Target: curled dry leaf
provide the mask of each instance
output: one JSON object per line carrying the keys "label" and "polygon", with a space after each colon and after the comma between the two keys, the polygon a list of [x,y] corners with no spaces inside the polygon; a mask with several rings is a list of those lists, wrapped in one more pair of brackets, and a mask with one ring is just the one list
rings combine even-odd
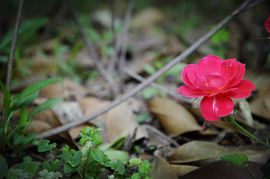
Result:
{"label": "curled dry leaf", "polygon": [[171,100],[167,98],[154,98],[149,104],[149,108],[150,112],[154,113],[155,115],[160,121],[166,133],[171,134],[182,134],[186,132],[200,130],[203,128],[197,124],[197,122],[191,113],[181,105],[172,100]]}
{"label": "curled dry leaf", "polygon": [[175,164],[171,165],[171,166],[175,171],[178,177],[181,176],[182,176],[190,172],[199,168],[200,167],[189,165],[173,165]]}
{"label": "curled dry leaf", "polygon": [[175,170],[167,161],[160,157],[155,157],[155,160],[152,166],[152,169],[151,178],[158,179],[166,179],[164,178],[173,179],[177,179],[177,172]]}
{"label": "curled dry leaf", "polygon": [[260,90],[257,96],[255,96],[255,98],[251,103],[251,112],[254,114],[264,118],[270,120],[270,95],[269,90],[270,92],[270,86],[267,86]]}
{"label": "curled dry leaf", "polygon": [[254,162],[262,164],[266,162],[266,161],[270,155],[270,150],[260,150],[246,149],[242,147],[224,147],[214,143],[208,142],[197,141],[193,141],[185,144],[178,148],[168,157],[171,162],[178,163],[198,162],[201,163],[209,163],[216,160],[219,160],[222,155],[239,153],[244,154],[248,156],[249,161],[254,161]]}

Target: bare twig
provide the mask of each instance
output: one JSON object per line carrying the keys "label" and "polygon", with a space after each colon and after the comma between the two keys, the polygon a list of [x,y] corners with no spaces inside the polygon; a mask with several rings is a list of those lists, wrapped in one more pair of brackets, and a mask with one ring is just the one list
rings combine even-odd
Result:
{"label": "bare twig", "polygon": [[157,72],[141,83],[131,91],[126,94],[125,94],[120,98],[114,101],[110,104],[99,110],[81,119],[53,129],[43,133],[36,136],[36,138],[43,138],[55,135],[61,132],[66,131],[72,128],[82,124],[93,119],[98,116],[104,113],[133,96],[138,92],[146,87],[156,80],[159,77],[175,65],[186,58],[187,57],[212,36],[225,25],[232,19],[244,10],[248,5],[250,1],[251,0],[247,0],[234,11],[213,28],[212,30],[207,33],[199,39],[181,54],[174,59],[169,63]]}
{"label": "bare twig", "polygon": [[111,12],[111,30],[113,34],[113,37],[116,37],[115,32],[115,0],[109,0],[109,4]]}
{"label": "bare twig", "polygon": [[95,50],[94,45],[90,42],[86,33],[84,29],[79,21],[78,17],[74,8],[72,4],[71,0],[66,0],[67,3],[74,21],[77,26],[82,37],[87,47],[87,50],[89,55],[92,59],[94,61],[95,65],[104,79],[108,82],[112,90],[114,95],[117,95],[118,93],[116,86],[113,79],[111,75],[108,75],[105,68],[103,64],[98,58],[98,56]]}
{"label": "bare twig", "polygon": [[135,0],[130,0],[129,3],[125,17],[124,22],[123,28],[121,32],[118,37],[118,38],[116,42],[115,51],[113,55],[111,57],[107,72],[112,75],[115,69],[116,64],[118,55],[120,51],[122,48],[123,42],[126,38],[129,27],[129,23],[131,15]]}
{"label": "bare twig", "polygon": [[[153,82],[153,83],[150,84],[151,86],[164,92],[170,96],[177,99],[178,100],[182,102],[191,103],[192,103],[192,99],[191,101],[190,98],[186,98],[182,96],[177,94],[178,93],[173,92],[162,86]],[[133,78],[139,81],[143,82],[145,79],[139,75],[126,68],[125,70],[124,68],[124,72]]]}
{"label": "bare twig", "polygon": [[[15,28],[11,45],[11,47],[9,55],[7,71],[6,83],[6,87],[9,91],[11,85],[11,81],[13,69],[14,58],[14,54],[16,49],[16,45],[18,36],[19,29],[21,21],[22,12],[24,1],[25,0],[20,0],[19,2],[18,11],[16,19]],[[6,120],[5,119],[4,105],[3,104],[2,113],[2,121]]]}

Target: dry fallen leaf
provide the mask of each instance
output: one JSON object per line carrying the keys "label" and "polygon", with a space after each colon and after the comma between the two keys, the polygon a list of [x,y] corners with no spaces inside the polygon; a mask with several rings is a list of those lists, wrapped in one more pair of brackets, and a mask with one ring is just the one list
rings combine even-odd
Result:
{"label": "dry fallen leaf", "polygon": [[135,14],[134,18],[132,20],[131,25],[136,28],[144,28],[160,23],[162,23],[165,19],[164,15],[157,9],[153,8],[149,8],[141,11],[137,14]]}
{"label": "dry fallen leaf", "polygon": [[[95,97],[86,97],[79,100],[78,99],[78,104],[79,104],[84,116],[87,116],[103,108],[111,103],[110,101],[104,100],[99,99]],[[106,121],[106,119],[107,113],[99,116],[93,120],[91,122],[98,126],[98,127],[103,128],[103,126]]]}
{"label": "dry fallen leaf", "polygon": [[158,179],[166,179],[164,178],[173,179],[177,179],[177,173],[174,169],[167,161],[160,157],[155,157],[155,160],[152,166],[152,169],[151,178]]}
{"label": "dry fallen leaf", "polygon": [[[64,102],[59,104],[58,104],[52,108],[52,109],[63,125],[74,121],[79,120],[83,117],[82,111],[80,107],[77,102]],[[89,126],[89,124],[85,124],[75,127],[68,131],[68,132],[70,136],[73,141],[78,138],[81,131],[85,126]]]}
{"label": "dry fallen leaf", "polygon": [[147,137],[147,133],[144,128],[140,127],[135,119],[132,108],[131,107],[128,103],[128,101],[127,101],[123,103],[114,108],[107,113],[106,123],[107,133],[107,137],[106,137],[109,141],[113,141],[127,135],[132,135],[135,129],[136,127],[137,129],[137,133],[135,139],[139,139],[143,137]]}
{"label": "dry fallen leaf", "polygon": [[255,98],[250,104],[251,108],[251,112],[254,114],[264,118],[270,120],[270,90],[270,86],[267,86],[265,87],[259,91],[258,95],[255,96],[254,98]]}
{"label": "dry fallen leaf", "polygon": [[75,97],[75,99],[80,99],[86,95],[87,91],[88,90],[79,84],[68,79],[64,79],[63,82],[64,83],[54,83],[50,85],[47,86],[40,91],[40,97],[44,97],[51,98],[56,97],[65,98],[69,99],[71,97]]}
{"label": "dry fallen leaf", "polygon": [[199,126],[197,122],[190,112],[181,105],[172,100],[171,100],[167,98],[154,98],[149,104],[149,108],[150,112],[154,113],[156,116],[160,121],[166,133],[171,134],[180,134],[191,131],[201,130],[202,128],[203,127]]}
{"label": "dry fallen leaf", "polygon": [[266,162],[266,161],[270,155],[270,150],[260,150],[246,149],[242,147],[224,147],[215,143],[198,141],[193,141],[185,144],[176,149],[172,154],[168,157],[171,162],[178,163],[198,162],[201,163],[208,163],[219,159],[222,155],[239,153],[244,154],[248,156],[249,161],[254,161],[254,162],[262,164]]}
{"label": "dry fallen leaf", "polygon": [[186,179],[237,179],[247,179],[262,178],[262,174],[260,170],[259,165],[253,162],[247,162],[248,166],[245,168],[233,165],[228,162],[222,161],[216,161],[191,172],[181,177],[181,178]]}
{"label": "dry fallen leaf", "polygon": [[171,166],[175,171],[178,177],[181,176],[182,176],[190,172],[199,168],[200,167],[189,165],[173,165],[175,164],[171,165]]}

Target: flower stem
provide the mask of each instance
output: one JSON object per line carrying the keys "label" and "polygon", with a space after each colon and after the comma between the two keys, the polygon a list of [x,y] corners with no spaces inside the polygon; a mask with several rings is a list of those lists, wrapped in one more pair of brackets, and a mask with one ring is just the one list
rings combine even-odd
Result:
{"label": "flower stem", "polygon": [[251,138],[255,141],[263,145],[268,148],[270,148],[270,146],[263,141],[258,138],[251,133],[240,125],[240,124],[235,121],[231,116],[226,116],[228,117],[224,118],[225,120],[230,122],[243,132],[248,136]]}

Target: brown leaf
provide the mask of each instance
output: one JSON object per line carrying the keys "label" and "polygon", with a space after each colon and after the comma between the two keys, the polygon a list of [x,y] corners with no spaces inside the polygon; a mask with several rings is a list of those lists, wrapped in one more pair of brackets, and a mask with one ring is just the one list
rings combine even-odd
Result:
{"label": "brown leaf", "polygon": [[252,113],[264,118],[270,120],[270,95],[269,90],[270,92],[270,86],[267,86],[265,87],[259,91],[258,95],[255,98],[250,104]]}
{"label": "brown leaf", "polygon": [[193,162],[208,163],[219,159],[222,155],[239,153],[247,155],[250,161],[253,161],[259,163],[265,163],[268,158],[270,155],[270,150],[262,150],[248,149],[241,147],[224,147],[214,143],[208,142],[197,141],[193,141],[185,144],[176,149],[169,157],[170,162],[182,163]]}
{"label": "brown leaf", "polygon": [[190,172],[199,168],[200,167],[189,165],[173,165],[175,164],[171,165],[171,166],[175,171],[178,177],[181,176],[182,176]]}
{"label": "brown leaf", "polygon": [[107,133],[107,138],[109,141],[113,141],[118,139],[121,137],[128,135],[132,135],[136,127],[138,129],[137,131],[136,138],[134,139],[139,139],[147,136],[147,132],[143,128],[139,126],[135,119],[132,108],[131,107],[128,102],[129,101],[127,101],[123,103],[114,108],[107,113],[106,123]]}
{"label": "brown leaf", "polygon": [[83,97],[84,97],[88,90],[79,84],[72,81],[68,79],[64,79],[63,82],[64,83],[54,83],[50,85],[47,86],[40,91],[40,97],[44,97],[51,98],[55,97],[68,98],[72,96],[76,98],[74,99],[79,99]]}
{"label": "brown leaf", "polygon": [[[63,102],[53,107],[52,109],[63,125],[69,123],[73,121],[80,120],[83,116],[81,109],[77,102]],[[78,126],[68,131],[68,132],[70,136],[73,141],[78,138],[81,131],[86,124],[84,124],[79,126]]]}
{"label": "brown leaf", "polygon": [[183,107],[183,106],[179,104],[174,101],[167,98],[154,98],[149,104],[149,108],[150,112],[154,113],[161,123],[164,128],[165,131],[169,134],[180,134],[191,131],[202,130],[201,126],[199,126],[197,122],[190,112]]}
{"label": "brown leaf", "polygon": [[259,165],[253,162],[247,162],[248,166],[249,167],[244,168],[242,167],[236,166],[228,162],[222,161],[216,161],[191,172],[181,177],[183,179],[234,179],[247,179],[262,178],[262,174],[260,170]]}
{"label": "brown leaf", "polygon": [[178,179],[176,171],[174,169],[167,161],[160,157],[155,157],[155,160],[153,164],[152,169],[151,178],[158,179],[166,179],[164,178],[173,179]]}

